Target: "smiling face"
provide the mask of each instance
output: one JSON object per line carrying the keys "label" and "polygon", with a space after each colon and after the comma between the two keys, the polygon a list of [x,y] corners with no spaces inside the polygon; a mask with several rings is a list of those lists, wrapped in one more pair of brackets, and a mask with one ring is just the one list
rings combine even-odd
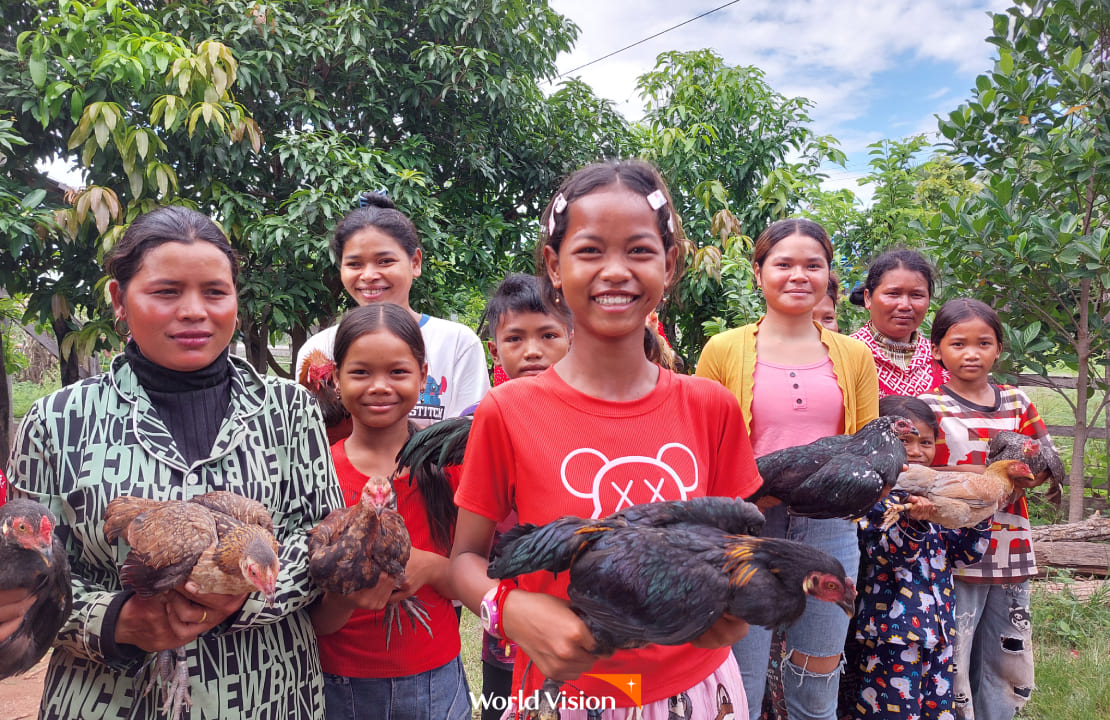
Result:
{"label": "smiling face", "polygon": [[401,422],[407,422],[408,414],[416,404],[426,379],[427,366],[419,364],[408,344],[398,336],[387,330],[380,330],[358,336],[351,343],[337,372],[337,387],[343,404],[357,424],[376,429],[385,429]]}
{"label": "smiling face", "polygon": [[928,309],[930,299],[928,281],[922,274],[902,267],[898,267],[885,272],[873,292],[864,290],[864,305],[870,312],[870,317],[874,326],[882,335],[899,342],[908,342],[923,321]]}
{"label": "smiling face", "polygon": [[414,279],[421,275],[422,259],[421,249],[417,249],[412,257],[408,256],[403,247],[390,235],[372,226],[367,226],[353,233],[344,244],[340,264],[341,281],[347,291],[359,305],[381,302],[391,302],[409,309],[409,293]]}
{"label": "smiling face", "polygon": [[210,365],[229,344],[235,331],[238,307],[230,260],[221,249],[208,242],[167,242],[148,250],[143,257],[139,269],[124,288],[115,280],[110,281],[109,290],[116,317],[127,323],[132,338],[146,358],[163,367],[180,372],[196,371]]}
{"label": "smiling face", "polygon": [[779,313],[791,315],[810,314],[826,294],[829,278],[829,265],[823,245],[815,239],[799,233],[794,233],[777,242],[758,265],[753,265],[757,286],[762,289],[769,313]]}
{"label": "smiling face", "polygon": [[933,346],[933,355],[954,378],[966,383],[976,384],[985,380],[1001,353],[1001,347],[994,330],[986,321],[974,316],[966,320],[953,324],[944,335],[939,344]]}
{"label": "smiling face", "polygon": [[552,315],[544,313],[506,311],[502,317],[495,332],[495,338],[487,344],[495,365],[501,366],[510,379],[531,375],[537,375],[563,357],[569,349],[570,337],[567,328]]}
{"label": "smiling face", "polygon": [[561,289],[566,303],[573,316],[575,333],[610,339],[635,339],[642,343],[645,320],[658,304],[675,270],[677,248],[665,249],[658,227],[658,218],[645,197],[615,183],[576,199],[565,210],[568,214],[565,234],[557,252],[550,246],[544,247],[544,259],[549,278],[554,286]]}

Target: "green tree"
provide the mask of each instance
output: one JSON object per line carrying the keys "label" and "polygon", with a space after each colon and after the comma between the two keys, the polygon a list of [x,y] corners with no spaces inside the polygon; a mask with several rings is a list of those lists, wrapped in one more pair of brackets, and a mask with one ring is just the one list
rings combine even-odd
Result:
{"label": "green tree", "polygon": [[1110,344],[1110,244],[1106,241],[1110,215],[1110,71],[1110,4],[1105,0],[1020,0],[1007,12],[994,15],[991,42],[999,48],[992,71],[978,77],[971,99],[941,121],[940,128],[955,157],[982,180],[982,190],[972,197],[940,207],[942,212],[929,221],[928,230],[939,265],[956,280],[960,290],[992,303],[1005,320],[1011,368],[1028,367],[1047,377],[1049,367],[1066,366],[1076,373],[1078,391],[1073,398],[1062,392],[1074,412],[1075,435],[1070,476],[1069,518],[1074,521],[1082,517],[1085,485],[1084,457],[1091,421],[1107,404],[1107,360]]}
{"label": "green tree", "polygon": [[[743,321],[756,305],[735,295],[730,309],[726,293],[722,292],[722,267],[729,282],[745,281],[744,271],[737,263],[737,254],[771,221],[795,213],[824,177],[819,169],[822,161],[844,162],[833,138],[815,135],[808,126],[810,102],[803,98],[788,98],[773,90],[759,68],[730,66],[710,49],[690,52],[669,52],[659,55],[654,70],[639,77],[638,88],[647,108],[638,129],[642,154],[656,163],[667,181],[691,244],[691,270],[673,292],[665,321],[678,330],[681,354],[693,357],[704,344],[707,329],[714,330],[731,321]],[[722,266],[723,252],[734,252],[729,264]]]}
{"label": "green tree", "polygon": [[[259,146],[256,128],[230,94],[238,64],[224,45],[208,40],[192,45],[165,33],[152,17],[129,3],[113,1],[86,5],[74,2],[7,2],[0,26],[0,96],[13,115],[8,131],[22,143],[21,152],[10,153],[0,172],[0,196],[20,198],[19,208],[0,200],[0,223],[7,231],[7,244],[0,251],[0,283],[12,293],[28,293],[26,320],[50,326],[59,343],[63,383],[77,379],[78,360],[115,339],[101,283],[100,258],[129,220],[156,201],[179,197],[181,169],[196,161],[203,147]],[[66,197],[35,168],[37,162],[65,156],[81,162],[89,177],[89,186]]]}
{"label": "green tree", "polygon": [[[32,145],[20,169],[8,175],[26,188],[40,181],[33,162],[55,156],[82,161],[90,184],[88,200],[69,209],[64,228],[77,231],[52,235],[77,251],[41,250],[41,278],[70,278],[86,295],[69,300],[71,330],[82,326],[83,338],[111,336],[98,289],[98,253],[115,238],[91,219],[122,225],[153,200],[189,203],[217,218],[243,256],[242,329],[252,363],[288,375],[266,348],[277,338],[289,334],[295,351],[313,325],[330,322],[346,302],[326,242],[359,191],[384,188],[416,225],[425,243],[425,273],[414,288],[414,304],[432,313],[468,312],[503,271],[520,267],[533,242],[535,218],[565,172],[603,155],[622,154],[631,140],[625,121],[582,83],[567,83],[547,98],[538,83],[555,75],[555,56],[570,47],[578,30],[545,3],[528,0],[434,0],[416,4],[394,0],[338,4],[317,0],[271,3],[248,0],[154,2],[26,0],[8,4],[0,46],[0,87],[14,102],[18,131]],[[81,268],[62,267],[65,254],[80,260]]]}

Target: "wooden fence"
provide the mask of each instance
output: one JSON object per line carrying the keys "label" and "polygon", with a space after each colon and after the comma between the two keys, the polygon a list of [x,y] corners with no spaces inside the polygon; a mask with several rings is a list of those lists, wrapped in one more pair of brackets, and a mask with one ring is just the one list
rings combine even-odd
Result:
{"label": "wooden fence", "polygon": [[[1019,385],[1042,387],[1052,389],[1076,389],[1076,377],[1069,377],[1051,376],[1047,378],[1039,375],[1018,374]],[[1048,425],[1047,429],[1052,436],[1074,437],[1075,431],[1074,425]],[[1110,434],[1110,420],[1103,427],[1093,427],[1088,430],[1088,439],[1106,440]]]}
{"label": "wooden fence", "polygon": [[[1046,380],[1044,376],[1023,374],[1018,376],[1019,385],[1055,389],[1076,389],[1076,377],[1049,376]],[[1104,425],[1088,428],[1088,439],[1093,439],[1105,441],[1110,437],[1110,407],[1104,411],[1106,419]],[[1110,443],[1107,447],[1106,477],[1096,478],[1090,473],[1086,473],[1087,487],[1102,485],[1104,489],[1110,491]],[[1048,432],[1054,437],[1075,438],[1075,425],[1046,425]],[[1065,487],[1069,484],[1066,478],[1063,484]]]}

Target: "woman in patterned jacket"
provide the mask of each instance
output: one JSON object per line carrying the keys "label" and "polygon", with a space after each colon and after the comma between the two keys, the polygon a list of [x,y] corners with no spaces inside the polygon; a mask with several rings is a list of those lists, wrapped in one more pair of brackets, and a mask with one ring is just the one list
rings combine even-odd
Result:
{"label": "woman in patterned jacket", "polygon": [[880,398],[892,395],[915,396],[933,389],[948,380],[948,375],[934,359],[928,337],[919,331],[928,310],[934,289],[933,271],[926,259],[915,250],[895,249],[884,252],[872,261],[865,282],[853,290],[849,297],[850,302],[868,308],[870,320],[850,336],[867,344],[872,353],[878,376]]}
{"label": "woman in patterned jacket", "polygon": [[[318,409],[306,391],[292,383],[258,376],[245,362],[227,353],[237,320],[237,258],[222,231],[205,215],[180,207],[164,207],[136,219],[107,258],[109,289],[118,325],[127,324],[130,341],[106,374],[66,387],[37,402],[24,420],[9,464],[13,497],[27,497],[46,504],[59,519],[57,531],[66,548],[73,573],[73,613],[59,634],[46,677],[39,718],[119,719],[160,717],[158,692],[143,693],[151,671],[143,668],[153,652],[185,645],[189,668],[192,718],[251,718],[280,720],[317,718],[323,715],[322,678],[315,638],[305,607],[318,596],[307,575],[306,531],[342,504]],[[189,584],[147,600],[122,589],[118,568],[127,551],[126,543],[109,543],[103,534],[105,505],[121,493],[163,500],[188,499],[211,490],[227,490],[261,501],[271,512],[281,549],[276,601],[270,607],[258,594],[230,596],[189,592]]]}

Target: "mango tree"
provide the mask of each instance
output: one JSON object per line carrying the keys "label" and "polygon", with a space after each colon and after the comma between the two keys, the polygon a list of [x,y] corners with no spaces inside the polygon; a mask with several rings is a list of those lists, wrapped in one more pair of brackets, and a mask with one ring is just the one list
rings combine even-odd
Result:
{"label": "mango tree", "polygon": [[[824,175],[818,169],[823,161],[843,162],[843,155],[832,138],[815,135],[808,126],[810,102],[804,98],[788,98],[772,89],[759,68],[729,65],[710,49],[690,52],[669,52],[659,55],[654,69],[638,78],[638,89],[645,102],[645,115],[638,128],[642,153],[658,165],[668,183],[690,240],[691,270],[673,292],[666,319],[677,331],[681,353],[688,358],[696,357],[710,332],[733,320],[753,319],[752,312],[758,313],[759,301],[750,290],[741,260],[751,242],[770,221],[796,213],[807,193],[815,191]],[[722,270],[733,300],[722,289]]]}

